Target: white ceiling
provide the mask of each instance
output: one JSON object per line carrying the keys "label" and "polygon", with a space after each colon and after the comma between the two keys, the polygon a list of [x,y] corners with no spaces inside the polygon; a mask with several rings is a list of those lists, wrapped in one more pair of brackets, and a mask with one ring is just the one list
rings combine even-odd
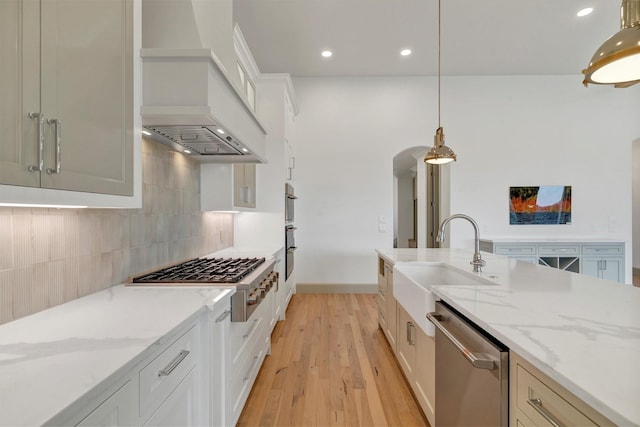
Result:
{"label": "white ceiling", "polygon": [[[377,76],[400,75],[437,75],[437,0],[234,0],[234,17],[239,24],[261,72],[285,72],[295,76]],[[620,28],[620,2],[615,0],[442,0],[442,75],[578,75],[599,45]],[[588,6],[595,8],[591,15],[581,18],[576,17],[577,10]],[[406,46],[414,51],[410,57],[401,57],[398,52]],[[333,50],[334,56],[328,59],[322,58],[320,52],[325,49]]]}

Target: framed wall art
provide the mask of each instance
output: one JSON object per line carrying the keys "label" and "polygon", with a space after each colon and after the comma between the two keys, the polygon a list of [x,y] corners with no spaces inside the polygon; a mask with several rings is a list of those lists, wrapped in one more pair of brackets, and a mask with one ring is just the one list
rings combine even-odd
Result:
{"label": "framed wall art", "polygon": [[509,198],[510,202],[509,211],[509,221],[510,225],[571,224],[571,186],[528,186],[526,187],[509,187]]}

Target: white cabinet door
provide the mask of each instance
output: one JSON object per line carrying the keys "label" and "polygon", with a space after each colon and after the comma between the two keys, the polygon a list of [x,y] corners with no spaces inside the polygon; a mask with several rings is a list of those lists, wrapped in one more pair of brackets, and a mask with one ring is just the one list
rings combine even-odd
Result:
{"label": "white cabinet door", "polygon": [[426,335],[420,328],[417,328],[416,349],[416,372],[414,392],[430,424],[435,426],[435,338]]}
{"label": "white cabinet door", "polygon": [[389,269],[386,272],[387,287],[386,296],[386,311],[385,315],[386,325],[386,334],[390,345],[395,353],[397,346],[397,330],[398,326],[397,315],[397,302],[393,293],[393,270],[390,265],[384,267]]}
{"label": "white cabinet door", "polygon": [[397,305],[398,313],[398,324],[397,347],[397,358],[408,380],[412,382],[415,375],[416,351],[416,326],[414,321],[403,307],[399,304]]}
{"label": "white cabinet door", "polygon": [[227,349],[226,345],[230,328],[231,318],[231,310],[228,298],[223,305],[213,313],[212,320],[210,324],[210,344],[208,349],[210,366],[210,379],[209,415],[211,422],[211,426],[218,427],[226,425],[225,411],[226,406],[227,384],[226,355]]}
{"label": "white cabinet door", "polygon": [[134,421],[134,414],[136,403],[135,390],[130,380],[126,383],[86,417],[76,425],[81,426],[119,426],[132,425]]}
{"label": "white cabinet door", "polygon": [[[133,105],[132,0],[56,0],[42,2],[41,87],[42,113],[46,118],[44,129],[44,170],[42,174],[42,187],[119,195],[133,195]],[[59,173],[55,173],[58,161],[60,165]]]}
{"label": "white cabinet door", "polygon": [[118,195],[133,195],[133,0],[52,0],[46,1],[24,0],[3,0],[0,4],[0,85],[3,89],[0,99],[0,127],[3,135],[0,141],[0,184],[7,184]]}
{"label": "white cabinet door", "polygon": [[145,424],[145,426],[198,426],[202,425],[202,421],[200,417],[199,380],[199,371],[197,367],[190,371],[183,380],[150,418]]}
{"label": "white cabinet door", "polygon": [[0,127],[2,131],[0,137],[0,184],[40,187],[40,172],[29,172],[29,166],[38,166],[38,117],[30,118],[29,112],[39,113],[40,109],[40,11],[39,1],[1,0],[0,5],[0,86],[2,90],[0,98]]}
{"label": "white cabinet door", "polygon": [[582,257],[581,273],[603,279],[614,281],[620,283],[624,281],[624,262],[623,258],[618,258],[610,257],[612,258],[592,257]]}
{"label": "white cabinet door", "polygon": [[234,206],[238,207],[255,208],[256,206],[256,164],[233,164],[234,176]]}

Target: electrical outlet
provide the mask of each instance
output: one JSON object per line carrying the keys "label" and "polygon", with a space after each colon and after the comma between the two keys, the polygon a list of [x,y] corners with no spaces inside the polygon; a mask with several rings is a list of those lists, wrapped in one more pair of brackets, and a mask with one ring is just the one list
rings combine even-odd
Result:
{"label": "electrical outlet", "polygon": [[379,224],[378,227],[378,231],[381,233],[383,233],[387,231],[387,228],[385,224]]}

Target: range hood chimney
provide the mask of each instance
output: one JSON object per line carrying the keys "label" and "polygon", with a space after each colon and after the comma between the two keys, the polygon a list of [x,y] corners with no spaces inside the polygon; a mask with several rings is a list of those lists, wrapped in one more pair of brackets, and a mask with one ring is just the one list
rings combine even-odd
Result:
{"label": "range hood chimney", "polygon": [[235,163],[262,163],[266,161],[265,152],[266,131],[248,103],[240,85],[233,42],[232,0],[143,0],[143,46],[141,50],[143,85],[143,100],[141,110],[143,133],[173,149],[204,162]]}

